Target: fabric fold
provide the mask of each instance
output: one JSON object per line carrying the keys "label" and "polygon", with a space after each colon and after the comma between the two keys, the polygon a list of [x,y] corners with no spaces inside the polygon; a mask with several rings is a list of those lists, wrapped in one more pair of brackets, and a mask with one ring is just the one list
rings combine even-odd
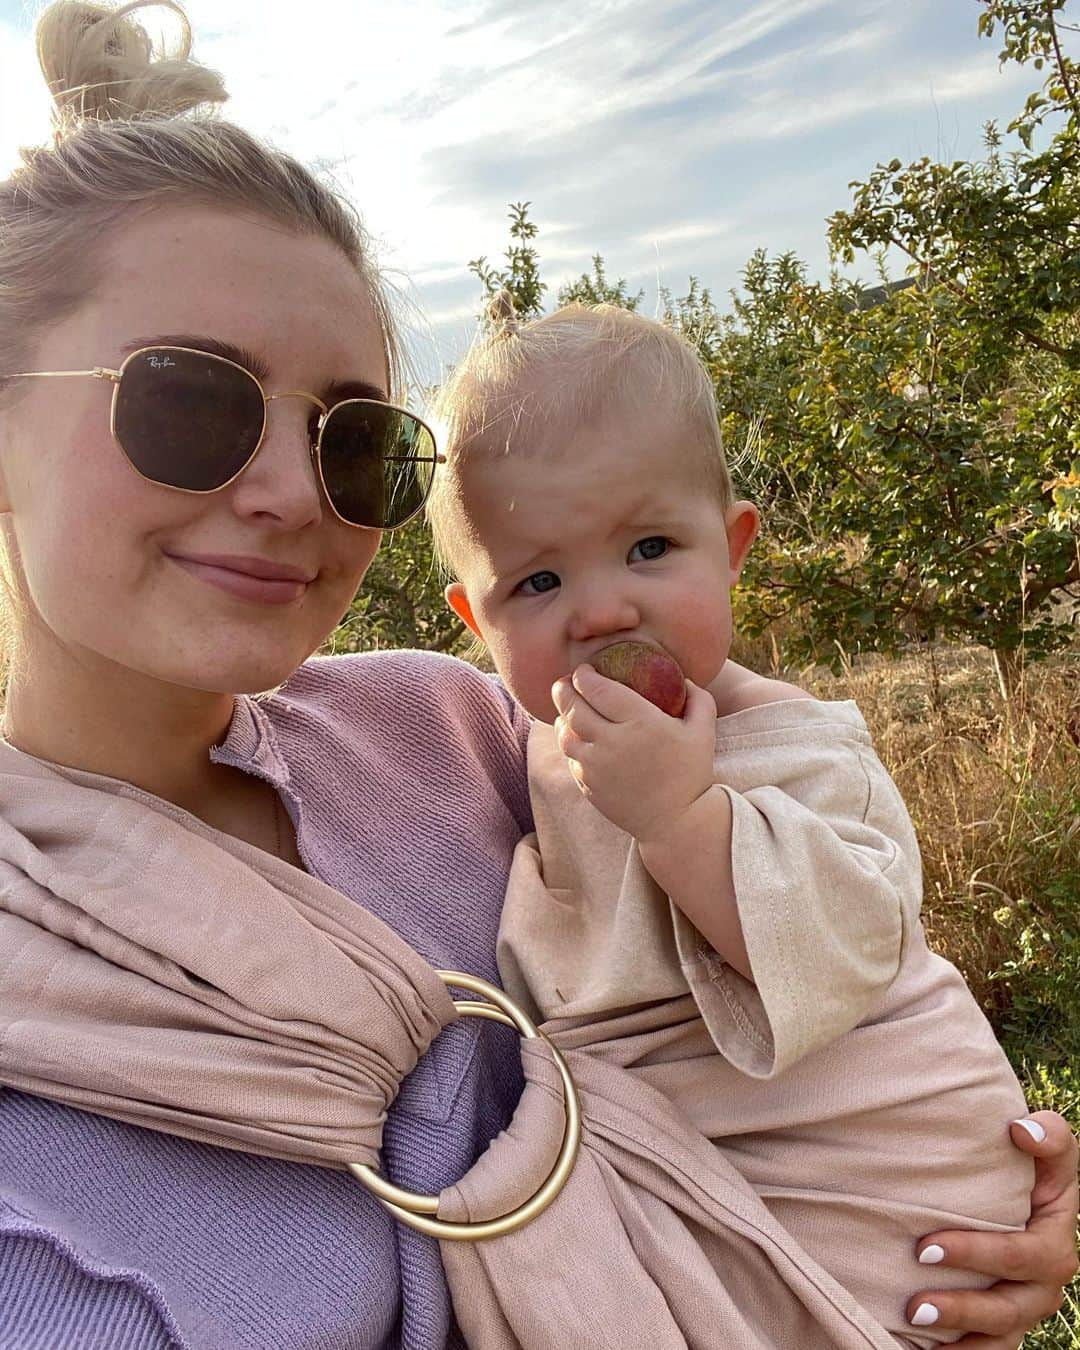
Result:
{"label": "fabric fold", "polygon": [[[374,915],[314,878],[127,785],[39,762],[0,744],[0,1082],[146,1128],[270,1156],[335,1167],[377,1159],[386,1107],[433,1038],[458,1015],[437,973]],[[658,1350],[770,1350],[881,1350],[896,1344],[876,1311],[857,1304],[842,1281],[814,1261],[752,1177],[754,1156],[729,1157],[711,1142],[745,1109],[714,1078],[718,1057],[689,995],[603,1018],[560,1019],[544,1028],[566,1056],[582,1097],[584,1142],[566,1187],[539,1218],[509,1236],[478,1244],[442,1244],[457,1316],[472,1350],[593,1350],[646,1344]],[[560,1081],[543,1040],[522,1045],[528,1086],[510,1126],[439,1202],[442,1217],[465,1220],[505,1213],[534,1191],[549,1173],[565,1127]],[[822,1152],[822,1175],[842,1171],[842,1151]]]}
{"label": "fabric fold", "polygon": [[[582,1152],[566,1186],[550,1209],[518,1232],[482,1243],[443,1242],[442,1249],[457,1318],[470,1346],[485,1350],[616,1350],[647,1344],[651,1350],[781,1350],[895,1350],[897,1342],[797,1245],[733,1166],[663,1096],[616,1065],[561,1044],[581,1096],[585,1123]],[[509,1198],[507,1175],[535,1190],[550,1170],[550,1160],[534,1141],[562,1125],[548,1107],[560,1084],[548,1051],[533,1041],[523,1046],[528,1086],[513,1125],[462,1182],[442,1193],[439,1217],[459,1221],[486,1215]]]}
{"label": "fabric fold", "polygon": [[280,1158],[338,1166],[377,1159],[386,1108],[428,1044],[457,1017],[450,996],[433,970],[383,923],[316,879],[126,784],[40,762],[0,744],[0,1082],[149,1128]]}
{"label": "fabric fold", "polygon": [[[685,916],[667,900],[644,868],[637,850],[592,807],[571,779],[551,727],[535,723],[529,736],[528,761],[536,830],[515,853],[499,937],[498,960],[506,989],[538,1018],[584,1016],[630,1003],[643,1004],[693,993],[718,1049],[742,1074],[771,1079],[849,1030],[881,1004],[918,924],[922,884],[918,844],[900,794],[873,754],[869,734],[855,704],[796,699],[734,713],[717,721],[715,770],[732,807],[732,855],[736,896],[746,944],[757,979],[754,985],[720,960]],[[804,957],[814,951],[812,981]]]}
{"label": "fabric fold", "polygon": [[[929,1345],[956,1337],[931,1327],[916,1335],[905,1321],[904,1298],[928,1280],[913,1256],[920,1236],[948,1226],[1000,1230],[1022,1225],[1028,1217],[1031,1167],[1009,1143],[1006,1124],[1026,1109],[1016,1078],[957,970],[928,950],[918,919],[922,873],[916,839],[899,794],[872,749],[855,706],[799,699],[736,713],[717,720],[715,776],[733,803],[732,861],[737,904],[757,984],[734,972],[670,902],[643,867],[636,842],[594,810],[570,775],[551,728],[537,724],[529,736],[528,763],[536,829],[515,852],[499,938],[500,967],[509,993],[527,1002],[586,1086],[610,1071],[642,1124],[656,1127],[664,1110],[648,1093],[636,1098],[619,1075],[633,1077],[667,1103],[666,1125],[680,1119],[694,1138],[693,1151],[679,1133],[651,1135],[650,1167],[635,1161],[628,1105],[624,1140],[600,1130],[601,1099],[588,1097],[589,1154],[599,1154],[633,1193],[611,1192],[621,1218],[639,1206],[644,1217],[664,1196],[692,1232],[717,1275],[698,1284],[722,1305],[721,1283],[746,1267],[748,1287],[766,1297],[767,1281],[754,1285],[762,1247],[750,1253],[733,1196],[748,1186],[761,1209],[756,1230],[784,1249],[803,1275],[793,1281],[775,1275],[777,1303],[794,1326],[832,1280],[855,1300],[867,1324],[901,1344]],[[686,1339],[687,1345],[817,1345],[807,1329],[776,1339],[769,1321],[743,1326],[718,1305],[714,1315],[731,1340]],[[819,1309],[826,1344],[852,1345]],[[713,1206],[704,1220],[691,1199],[700,1180]],[[934,1286],[958,1285],[955,1272],[934,1270]],[[642,1278],[667,1280],[651,1257]],[[650,1232],[672,1221],[658,1214],[642,1221]],[[656,1250],[683,1243],[673,1231]],[[700,1141],[717,1156],[706,1167]],[[754,1318],[739,1299],[738,1317]]]}

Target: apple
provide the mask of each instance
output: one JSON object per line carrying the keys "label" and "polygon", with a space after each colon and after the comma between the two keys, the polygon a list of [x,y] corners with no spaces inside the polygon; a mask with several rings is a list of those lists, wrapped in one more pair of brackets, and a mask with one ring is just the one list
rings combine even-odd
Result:
{"label": "apple", "polygon": [[686,701],[685,677],[678,663],[662,649],[644,642],[629,640],[615,643],[594,654],[590,662],[600,674],[629,687],[664,712],[674,717],[682,716]]}

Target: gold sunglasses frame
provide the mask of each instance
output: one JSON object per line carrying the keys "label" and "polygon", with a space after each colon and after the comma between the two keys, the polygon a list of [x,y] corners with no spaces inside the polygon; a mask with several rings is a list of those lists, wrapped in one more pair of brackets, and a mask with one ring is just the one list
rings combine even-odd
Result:
{"label": "gold sunglasses frame", "polygon": [[[382,400],[359,398],[347,399],[330,406],[311,392],[295,390],[268,395],[262,383],[250,370],[229,358],[194,348],[172,345],[140,347],[129,354],[117,369],[99,367],[83,370],[20,372],[0,378],[0,384],[13,379],[83,377],[99,379],[113,385],[110,413],[110,432],[125,461],[140,478],[162,488],[191,495],[207,496],[222,491],[236,481],[251,465],[264,442],[267,428],[269,403],[285,398],[303,398],[317,406],[320,412],[317,434],[310,444],[310,453],[323,496],[339,521],[352,528],[387,531],[399,529],[421,513],[430,494],[435,466],[445,462],[445,456],[438,452],[435,436],[429,424],[408,409]],[[122,380],[126,369],[136,358],[152,353],[165,353],[177,352],[201,357],[233,368],[255,384],[263,401],[263,423],[256,444],[242,466],[224,483],[209,489],[193,489],[161,482],[142,472],[130,457],[116,431],[116,409]],[[348,520],[340,512],[328,493],[322,466],[321,451],[323,430],[332,413],[353,404],[372,406],[402,414],[418,424],[431,437],[432,456],[388,456],[390,460],[432,464],[432,475],[419,505],[408,516],[392,525],[364,525]]]}

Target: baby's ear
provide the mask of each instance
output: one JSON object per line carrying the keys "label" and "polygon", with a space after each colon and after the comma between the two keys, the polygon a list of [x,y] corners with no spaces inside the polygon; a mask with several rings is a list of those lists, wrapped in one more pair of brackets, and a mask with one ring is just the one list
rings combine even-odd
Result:
{"label": "baby's ear", "polygon": [[461,582],[451,582],[445,589],[444,595],[449,606],[453,611],[466,625],[476,638],[483,642],[483,637],[473,614],[472,608],[464,587]]}
{"label": "baby's ear", "polygon": [[732,586],[737,581],[744,563],[758,532],[760,520],[757,508],[749,501],[741,500],[735,502],[728,510],[725,523],[728,543],[729,564]]}

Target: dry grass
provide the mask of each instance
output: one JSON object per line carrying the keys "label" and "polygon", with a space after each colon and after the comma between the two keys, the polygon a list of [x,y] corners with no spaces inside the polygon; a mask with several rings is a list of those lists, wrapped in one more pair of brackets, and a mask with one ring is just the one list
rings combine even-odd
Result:
{"label": "dry grass", "polygon": [[[822,698],[854,698],[866,719],[879,753],[905,797],[920,839],[925,873],[924,920],[931,943],[961,969],[1011,1058],[1031,1107],[1057,1109],[1080,1128],[1080,643],[1068,653],[1023,672],[1021,690],[1009,706],[1002,701],[989,652],[974,647],[923,650],[899,660],[877,657],[861,658],[837,677],[823,670],[786,674]],[[1080,1345],[1080,1277],[1067,1291],[1063,1310],[1027,1336],[1024,1350],[1077,1350]],[[779,674],[775,645],[766,639],[738,647],[735,658],[763,671]]]}
{"label": "dry grass", "polygon": [[1075,869],[1080,846],[1080,650],[1024,672],[1022,696],[1007,710],[998,690],[989,654],[980,648],[945,648],[900,659],[864,658],[839,676],[813,671],[807,683],[822,698],[854,698],[865,716],[881,757],[898,784],[915,823],[923,853],[925,876],[924,920],[932,943],[961,968],[980,1002],[997,1022],[1006,1012],[1004,983],[994,976],[1014,955],[1017,927],[1044,910],[1044,885],[1059,873],[1080,882]]}

